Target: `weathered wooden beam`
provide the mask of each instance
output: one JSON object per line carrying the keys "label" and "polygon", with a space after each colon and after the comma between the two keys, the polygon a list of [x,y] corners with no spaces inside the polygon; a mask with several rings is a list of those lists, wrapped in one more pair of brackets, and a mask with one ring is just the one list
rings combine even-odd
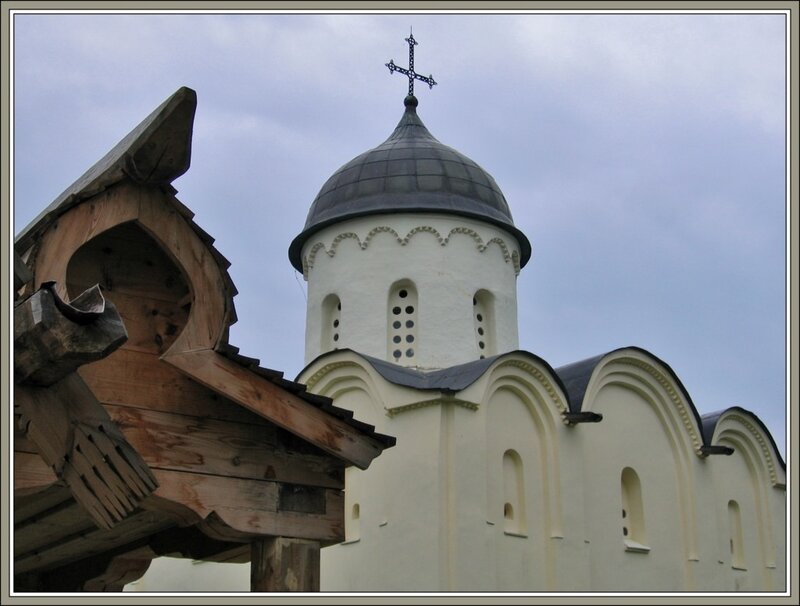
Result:
{"label": "weathered wooden beam", "polygon": [[254,540],[251,544],[251,592],[318,592],[320,588],[320,546],[318,542],[280,537],[274,537]]}
{"label": "weathered wooden beam", "polygon": [[59,541],[49,541],[44,543],[41,548],[15,554],[14,572],[18,574],[56,568],[88,557],[92,557],[144,539],[173,526],[175,521],[159,512],[139,511],[110,530],[103,530],[95,528],[65,536]]}
{"label": "weathered wooden beam", "polygon": [[33,276],[30,270],[15,249],[13,253],[14,259],[14,285],[15,293],[21,289],[26,284],[32,280]]}
{"label": "weathered wooden beam", "polygon": [[149,545],[158,556],[167,556],[189,558],[196,560],[219,562],[242,563],[249,562],[250,552],[248,543],[241,543],[221,541],[209,537],[199,530],[197,526],[177,527],[166,530],[149,538]]}
{"label": "weathered wooden beam", "polygon": [[[250,543],[233,543],[216,541],[206,536],[195,527],[177,528],[167,529],[129,543],[50,569],[37,575],[18,575],[15,581],[26,583],[24,591],[97,592],[122,592],[124,586],[142,577],[153,559],[160,556],[182,557],[207,561],[245,563],[250,559]],[[187,586],[185,590],[190,591],[191,587]]]}
{"label": "weathered wooden beam", "polygon": [[72,496],[69,490],[63,482],[58,482],[41,491],[34,494],[26,494],[18,492],[14,492],[14,522],[15,528],[19,525],[25,523],[34,523],[35,519],[51,508],[60,506],[72,500]]}
{"label": "weathered wooden beam", "polygon": [[[297,499],[280,498],[287,485],[278,482],[253,480],[162,470],[155,468],[153,472],[159,483],[158,489],[141,504],[143,508],[182,517],[184,524],[197,524],[206,535],[220,541],[247,542],[262,536],[283,536],[319,541],[327,545],[344,540],[344,498],[341,490],[317,488],[322,497],[309,497],[302,506]],[[180,509],[187,511],[182,516]]]}
{"label": "weathered wooden beam", "polygon": [[148,546],[144,546],[107,559],[101,555],[106,564],[102,573],[86,580],[79,585],[79,590],[89,592],[122,592],[125,585],[142,577],[149,567],[153,558],[158,555]]}
{"label": "weathered wooden beam", "polygon": [[165,354],[162,359],[209,388],[221,394],[331,454],[362,469],[366,469],[374,458],[382,452],[383,445],[371,437],[296,396],[282,389],[268,380],[248,370],[213,350],[207,349]]}
{"label": "weathered wooden beam", "polygon": [[[61,301],[51,284],[38,290],[30,297],[16,306],[14,310],[14,364],[15,382],[45,386],[53,384],[82,365],[107,356],[125,342],[127,335],[124,324],[112,303],[103,299],[98,289],[90,289],[77,298],[74,306]],[[89,307],[80,307],[81,302],[87,302]]]}
{"label": "weathered wooden beam", "polygon": [[19,422],[31,442],[36,446],[41,457],[59,478],[66,482],[75,499],[83,506],[100,528],[111,528],[134,511],[138,503],[155,489],[156,481],[149,469],[134,448],[130,445],[88,388],[76,373],[72,373],[51,387],[15,386],[15,404],[19,412]]}
{"label": "weathered wooden beam", "polygon": [[24,452],[15,452],[14,461],[14,486],[15,496],[23,496],[37,493],[48,488],[58,480],[52,469],[43,460],[40,455]]}
{"label": "weathered wooden beam", "polygon": [[262,425],[239,423],[125,406],[106,405],[105,409],[131,445],[151,468],[155,468],[257,480],[271,480],[293,484],[344,489],[344,463],[339,459],[319,451],[315,454],[291,451],[282,444],[275,427],[273,433]]}

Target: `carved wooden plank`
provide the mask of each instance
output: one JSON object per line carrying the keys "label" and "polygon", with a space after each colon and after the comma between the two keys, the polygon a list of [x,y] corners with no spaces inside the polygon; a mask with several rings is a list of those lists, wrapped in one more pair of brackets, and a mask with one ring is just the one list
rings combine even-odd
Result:
{"label": "carved wooden plank", "polygon": [[266,441],[274,441],[275,426],[266,422],[263,418],[194,381],[174,367],[162,361],[154,354],[131,350],[123,347],[107,358],[81,367],[78,372],[100,401],[106,404],[118,404],[230,421],[259,425]]}
{"label": "carved wooden plank", "polygon": [[75,498],[93,517],[98,525],[108,529],[133,511],[137,503],[155,488],[155,480],[143,460],[129,444],[80,377],[74,373],[48,388],[16,386],[17,404],[28,436],[37,447],[44,461],[66,482]]}
{"label": "carved wooden plank", "polygon": [[34,519],[30,519],[15,526],[14,533],[14,545],[15,557],[28,553],[46,550],[48,545],[57,544],[66,538],[94,532],[98,529],[81,504],[71,500],[43,512]]}
{"label": "carved wooden plank", "polygon": [[283,537],[257,539],[251,543],[251,592],[319,592],[320,570],[320,544],[314,541],[291,539]]}
{"label": "carved wooden plank", "polygon": [[188,323],[172,347],[175,352],[216,346],[224,334],[229,323],[228,294],[227,284],[212,252],[176,209],[172,201],[173,197],[160,191],[158,195],[151,195],[142,200],[140,221],[175,259],[185,274],[193,295],[192,312]]}
{"label": "carved wooden plank", "polygon": [[138,217],[140,199],[143,194],[141,189],[127,183],[122,183],[96,195],[92,199],[71,209],[50,226],[43,235],[35,261],[34,272],[34,287],[39,288],[42,282],[53,280],[57,283],[59,294],[65,299],[69,299],[66,291],[67,277],[67,264],[76,250],[97,235],[121,223],[134,220]]}
{"label": "carved wooden plank", "polygon": [[328,455],[316,455],[285,451],[273,433],[265,432],[262,426],[133,408],[108,405],[105,409],[149,467],[260,480],[264,479],[305,485],[343,488],[343,464],[339,460]]}
{"label": "carved wooden plank", "polygon": [[42,459],[38,454],[33,454],[25,452],[15,451],[14,456],[14,487],[15,495],[20,496],[33,494],[44,490],[59,480],[53,471]]}
{"label": "carved wooden plank", "polygon": [[[314,514],[279,510],[279,483],[202,475],[155,469],[154,472],[160,484],[154,495],[171,503],[182,503],[204,521],[201,528],[210,536],[219,540],[236,541],[248,541],[257,536],[284,536],[316,540],[327,543],[343,541],[343,494],[339,490],[325,489],[325,514]],[[146,503],[147,507],[159,508],[159,501],[151,497]],[[229,497],[234,494],[238,496],[234,500]]]}
{"label": "carved wooden plank", "polygon": [[176,303],[187,296],[189,289],[181,270],[167,255],[156,240],[136,221],[119,225],[101,234],[82,246],[73,256],[69,263],[68,280],[71,285],[70,292],[80,292],[90,285],[99,284],[108,293],[124,290],[127,294]]}
{"label": "carved wooden plank", "polygon": [[123,347],[130,350],[160,354],[166,351],[180,334],[187,321],[187,311],[174,304],[141,297],[122,291],[115,291],[108,294],[108,299],[113,301],[128,332],[128,338]]}
{"label": "carved wooden plank", "polygon": [[206,535],[196,526],[171,528],[149,538],[149,546],[159,555],[189,558],[197,560],[220,562],[243,563],[249,561],[249,543],[238,543],[215,540]]}
{"label": "carved wooden plank", "polygon": [[43,491],[31,495],[27,495],[15,492],[14,497],[14,523],[15,527],[21,524],[32,521],[36,518],[52,508],[57,507],[72,500],[72,495],[68,488],[61,482],[47,488]]}
{"label": "carved wooden plank", "polygon": [[[83,245],[73,256],[69,264],[68,276],[70,293],[76,292],[91,284],[100,284],[109,299],[113,300],[124,319],[130,336],[128,346],[164,352],[186,324],[188,312],[179,302],[186,298],[189,288],[180,269],[164,251],[156,240],[138,223],[133,222],[116,226]],[[159,341],[155,350],[152,342],[155,337]]]}
{"label": "carved wooden plank", "polygon": [[48,289],[41,289],[14,308],[14,369],[15,381],[41,385],[51,385],[81,365],[105,357],[120,346],[127,338],[126,330],[113,304],[109,301],[105,302],[104,311],[87,324],[79,324],[66,317],[58,307],[56,296]]}
{"label": "carved wooden plank", "polygon": [[14,265],[14,290],[18,291],[27,283],[32,280],[33,276],[30,270],[17,252],[13,251]]}
{"label": "carved wooden plank", "polygon": [[[222,542],[211,539],[194,527],[182,528],[170,528],[140,540],[42,572],[33,581],[29,580],[24,591],[74,592],[79,591],[123,591],[123,586],[143,576],[152,558],[165,555],[208,561],[245,563],[250,561],[250,544]],[[24,579],[18,574],[15,583]]]}
{"label": "carved wooden plank", "polygon": [[40,550],[27,551],[15,558],[14,571],[19,574],[38,569],[51,568],[108,551],[115,548],[135,542],[174,525],[174,519],[167,517],[162,512],[150,511],[142,511],[126,519],[110,530],[91,529],[66,537],[63,541],[50,544]]}
{"label": "carved wooden plank", "polygon": [[43,459],[53,468],[56,473],[60,473],[63,466],[65,454],[69,453],[72,445],[71,422],[66,409],[56,389],[52,389],[37,387],[28,387],[17,385],[15,389],[15,405],[21,412],[20,422],[28,438],[33,442]]}
{"label": "carved wooden plank", "polygon": [[285,391],[266,379],[251,372],[212,350],[201,350],[177,354],[167,353],[162,358],[199,382],[233,400],[274,423],[310,442],[321,449],[365,470],[374,458],[382,452],[382,446],[378,441],[335,418],[298,397]]}
{"label": "carved wooden plank", "polygon": [[27,436],[25,432],[20,426],[20,414],[14,414],[14,452],[22,452],[39,455],[39,450]]}
{"label": "carved wooden plank", "polygon": [[121,592],[126,584],[139,579],[143,576],[149,567],[153,558],[158,556],[149,546],[143,546],[126,553],[114,556],[107,561],[107,565],[103,573],[85,581],[80,588],[81,591],[92,592]]}

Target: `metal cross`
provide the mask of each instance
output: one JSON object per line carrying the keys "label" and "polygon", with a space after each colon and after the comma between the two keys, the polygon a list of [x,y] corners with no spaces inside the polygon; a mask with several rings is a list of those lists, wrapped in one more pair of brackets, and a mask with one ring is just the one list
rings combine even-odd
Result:
{"label": "metal cross", "polygon": [[412,32],[409,37],[405,39],[409,46],[409,68],[407,69],[401,67],[394,64],[393,60],[386,64],[390,71],[390,74],[396,71],[406,75],[409,80],[409,96],[414,96],[414,78],[428,84],[430,88],[437,84],[434,80],[432,74],[427,77],[417,74],[414,70],[414,46],[418,44],[415,40]]}

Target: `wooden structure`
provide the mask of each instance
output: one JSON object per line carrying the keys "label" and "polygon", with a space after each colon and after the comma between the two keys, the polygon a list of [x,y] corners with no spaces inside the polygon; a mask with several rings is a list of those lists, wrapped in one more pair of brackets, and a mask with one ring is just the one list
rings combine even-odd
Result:
{"label": "wooden structure", "polygon": [[296,383],[242,355],[228,343],[228,328],[236,319],[232,300],[236,290],[226,270],[229,265],[175,195],[171,182],[189,168],[195,92],[182,87],[64,193],[17,237],[15,325],[14,591],[117,591],[143,574],[154,556],[169,555],[216,561],[252,561],[252,591],[318,590],[319,547],[342,541],[344,469],[351,464],[363,469],[394,441]]}

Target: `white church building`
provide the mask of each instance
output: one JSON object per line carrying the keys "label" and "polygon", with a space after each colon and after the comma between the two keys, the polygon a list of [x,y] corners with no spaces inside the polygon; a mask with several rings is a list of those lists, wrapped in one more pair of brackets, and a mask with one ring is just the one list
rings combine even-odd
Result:
{"label": "white church building", "polygon": [[531,256],[529,239],[515,227],[506,200],[493,178],[473,161],[434,138],[417,115],[417,98],[408,96],[400,123],[385,142],[344,165],[325,183],[310,210],[305,227],[290,245],[290,260],[308,282],[306,366],[297,379],[383,432],[397,437],[397,445],[363,471],[348,468],[345,493],[346,541],[322,551],[322,590],[335,591],[679,591],[783,590],[785,563],[785,466],[767,429],[755,415],[738,407],[702,416],[668,364],[641,348],[626,347],[556,369],[518,343],[516,278]]}
{"label": "white church building", "polygon": [[[398,442],[364,470],[347,469],[345,497],[345,541],[321,550],[321,589],[333,592],[672,592],[785,591],[786,564],[786,468],[769,431],[755,414],[738,407],[702,415],[667,362],[640,347],[625,347],[557,368],[519,344],[516,281],[531,257],[531,244],[516,226],[501,189],[489,173],[461,153],[439,142],[419,119],[417,98],[409,93],[400,122],[386,141],[346,163],[324,183],[289,251],[290,262],[307,280],[306,367],[296,379]],[[204,564],[179,568],[157,562],[130,590],[248,590],[248,566]]]}

